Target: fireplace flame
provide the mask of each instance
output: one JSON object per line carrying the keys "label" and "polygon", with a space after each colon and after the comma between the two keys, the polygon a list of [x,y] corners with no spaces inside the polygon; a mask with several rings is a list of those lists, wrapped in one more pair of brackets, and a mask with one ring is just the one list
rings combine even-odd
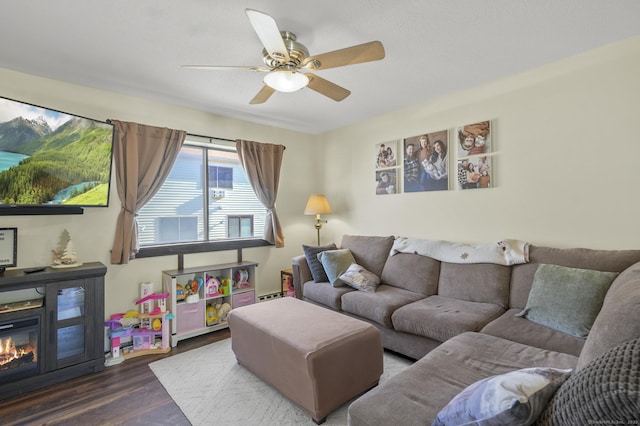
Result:
{"label": "fireplace flame", "polygon": [[34,348],[30,345],[26,345],[18,348],[13,343],[11,337],[4,339],[0,339],[0,366],[3,366],[15,360],[21,359],[23,357],[31,353],[35,354]]}

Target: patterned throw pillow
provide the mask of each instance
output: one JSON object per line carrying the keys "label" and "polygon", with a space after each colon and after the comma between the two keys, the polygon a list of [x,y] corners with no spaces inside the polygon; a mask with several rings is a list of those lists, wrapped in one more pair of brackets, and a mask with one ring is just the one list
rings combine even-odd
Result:
{"label": "patterned throw pillow", "polygon": [[322,246],[311,246],[303,245],[302,247],[313,278],[315,282],[327,282],[328,278],[325,271],[323,266],[317,256],[320,252],[328,250],[333,250],[338,249],[334,242],[333,244]]}
{"label": "patterned throw pillow", "polygon": [[346,284],[358,290],[369,292],[375,292],[381,281],[380,278],[373,273],[367,270],[363,267],[353,262],[344,273],[339,276],[339,279]]}
{"label": "patterned throw pillow", "polygon": [[518,426],[527,426],[533,424],[546,407],[548,402],[556,391],[569,376],[572,370],[539,367],[516,370],[500,375],[489,377],[470,385],[454,398],[441,410],[431,426],[438,426],[472,424],[478,426],[503,425]]}

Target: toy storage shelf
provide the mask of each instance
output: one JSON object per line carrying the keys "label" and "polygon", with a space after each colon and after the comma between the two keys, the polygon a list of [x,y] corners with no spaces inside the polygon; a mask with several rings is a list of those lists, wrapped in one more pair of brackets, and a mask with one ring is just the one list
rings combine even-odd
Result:
{"label": "toy storage shelf", "polygon": [[[169,293],[168,310],[174,313],[175,318],[171,323],[171,346],[175,347],[179,341],[229,327],[225,319],[221,321],[217,314],[216,306],[229,304],[231,309],[256,302],[256,293],[255,270],[257,263],[248,261],[164,271],[162,273],[163,291]],[[189,289],[193,289],[194,283],[198,290],[189,295]]]}

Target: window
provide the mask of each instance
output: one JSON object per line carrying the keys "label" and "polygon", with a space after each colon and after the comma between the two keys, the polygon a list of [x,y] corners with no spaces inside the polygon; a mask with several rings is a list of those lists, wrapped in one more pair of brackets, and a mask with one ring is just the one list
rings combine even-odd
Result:
{"label": "window", "polygon": [[248,237],[253,235],[253,216],[228,216],[228,238],[241,238]]}
{"label": "window", "polygon": [[257,198],[243,170],[234,146],[217,145],[195,141],[193,137],[188,136],[169,175],[158,192],[140,211],[137,218],[139,241],[141,248],[171,244],[226,241],[240,239],[261,239],[263,235],[266,210]]}

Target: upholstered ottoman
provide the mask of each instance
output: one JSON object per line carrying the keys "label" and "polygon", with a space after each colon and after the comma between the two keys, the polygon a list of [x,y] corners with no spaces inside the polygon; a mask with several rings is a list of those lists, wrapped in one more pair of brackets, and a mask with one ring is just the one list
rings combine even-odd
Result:
{"label": "upholstered ottoman", "polygon": [[297,405],[309,413],[316,423],[323,423],[328,414],[349,400],[376,385],[383,371],[383,349],[379,331],[370,324],[295,298],[286,297],[233,309],[229,314],[228,321],[231,332],[232,348],[239,363],[275,388]]}

